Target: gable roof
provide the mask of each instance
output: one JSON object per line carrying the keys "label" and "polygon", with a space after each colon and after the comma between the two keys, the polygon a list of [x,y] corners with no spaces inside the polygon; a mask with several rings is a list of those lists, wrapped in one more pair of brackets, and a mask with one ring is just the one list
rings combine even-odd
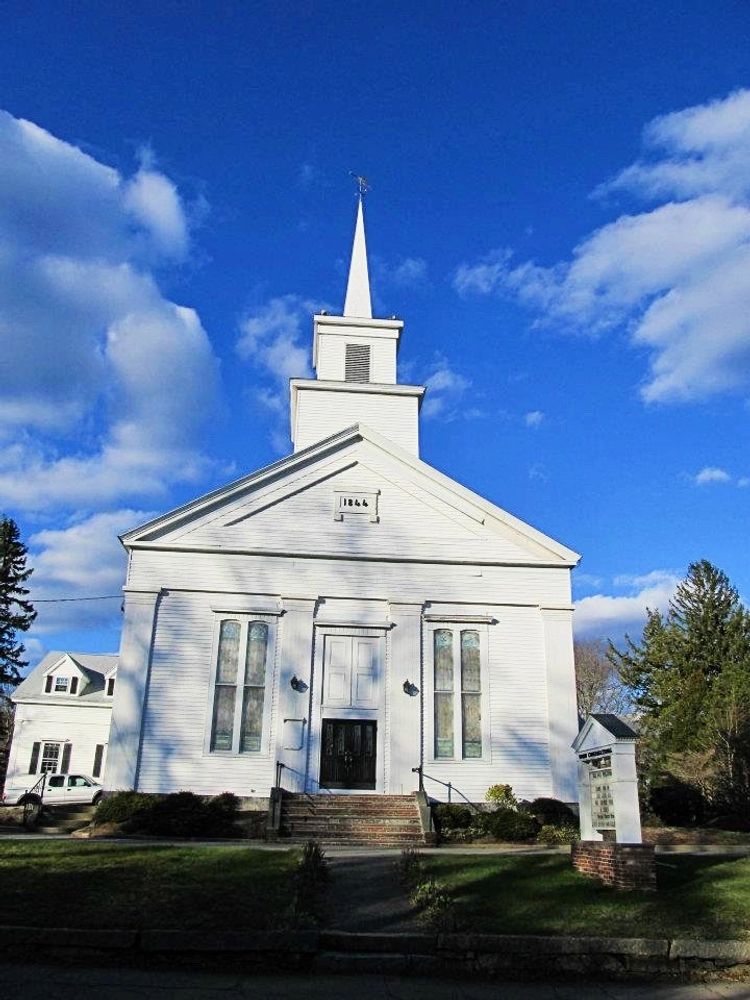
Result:
{"label": "gable roof", "polygon": [[[19,703],[44,699],[44,704],[98,704],[111,706],[112,698],[105,695],[105,678],[117,668],[118,654],[98,654],[58,651],[51,651],[38,663],[11,694],[11,701]],[[88,683],[80,694],[72,695],[57,693],[52,700],[44,691],[44,677],[67,658],[86,678]]]}
{"label": "gable roof", "polygon": [[620,717],[610,713],[591,713],[585,720],[572,744],[573,750],[580,752],[610,746],[618,740],[632,742],[638,738],[637,733]]}
{"label": "gable roof", "polygon": [[[414,483],[421,497],[447,512],[454,511],[490,532],[514,536],[533,553],[530,562],[572,567],[579,561],[579,555],[463,486],[362,424],[356,424],[304,449],[139,526],[120,536],[125,547],[157,547],[166,536],[200,520],[249,502],[255,497],[273,494],[275,503],[315,480],[316,470],[320,471],[318,482],[327,476],[326,467],[335,471],[333,463],[349,449],[361,442],[368,446],[372,454],[391,463],[401,477]],[[174,548],[191,547],[180,540]],[[497,557],[478,561],[503,562]]]}

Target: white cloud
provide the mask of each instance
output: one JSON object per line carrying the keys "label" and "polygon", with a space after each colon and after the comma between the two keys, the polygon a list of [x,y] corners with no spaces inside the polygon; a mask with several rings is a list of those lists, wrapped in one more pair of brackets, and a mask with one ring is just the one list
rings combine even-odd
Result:
{"label": "white cloud", "polygon": [[173,481],[194,478],[206,463],[196,447],[201,425],[212,414],[217,386],[217,362],[196,312],[167,301],[158,287],[154,271],[158,263],[183,259],[189,251],[189,218],[174,184],[145,160],[130,179],[35,125],[0,111],[0,345],[4,368],[3,397],[0,401],[0,503],[27,510],[66,506],[92,509],[132,496],[163,493]]}
{"label": "white cloud", "polygon": [[37,637],[62,629],[100,627],[119,623],[120,600],[69,600],[73,598],[99,597],[106,595],[119,595],[125,582],[126,557],[117,535],[147,520],[154,514],[146,511],[122,509],[116,511],[97,514],[62,529],[46,529],[33,534],[29,540],[29,564],[35,568],[30,581],[31,599],[35,604],[38,614],[32,633]]}
{"label": "white cloud", "polygon": [[451,368],[447,358],[437,355],[424,381],[427,390],[421,412],[425,419],[435,418],[446,421],[451,421],[462,417],[467,418],[481,415],[475,408],[467,408],[464,401],[467,392],[472,384],[470,380]]}
{"label": "white cloud", "polygon": [[695,475],[694,480],[695,485],[700,486],[713,483],[730,483],[732,477],[724,470],[720,468],[707,466],[702,469]]}
{"label": "white cloud", "polygon": [[662,202],[649,210],[624,215],[590,234],[574,249],[571,259],[546,268],[530,261],[513,267],[508,249],[496,251],[474,264],[461,264],[454,277],[454,285],[461,294],[498,292],[512,295],[536,311],[540,322],[568,331],[599,335],[615,329],[626,330],[633,344],[648,348],[651,365],[640,391],[645,402],[697,401],[719,393],[742,390],[750,384],[750,209],[750,90],[734,93],[727,98],[656,119],[646,130],[646,141],[654,157],[627,168],[597,192],[629,192],[639,197]]}
{"label": "white cloud", "polygon": [[246,313],[239,325],[240,334],[235,345],[239,357],[253,365],[258,376],[270,380],[270,384],[257,386],[254,392],[254,398],[277,418],[270,428],[270,439],[275,450],[281,454],[289,450],[288,420],[289,378],[312,377],[310,350],[312,331],[312,316],[323,308],[325,304],[290,294],[271,299],[260,307]]}
{"label": "white cloud", "polygon": [[526,413],[524,416],[524,422],[528,428],[538,428],[544,420],[544,413],[538,410],[534,410]]}
{"label": "white cloud", "polygon": [[577,635],[606,635],[641,626],[645,619],[647,609],[665,611],[681,579],[676,573],[666,570],[656,570],[641,576],[619,576],[614,579],[613,585],[616,590],[625,590],[626,594],[607,594],[601,593],[585,597],[575,602],[574,628]]}
{"label": "white cloud", "polygon": [[371,265],[373,276],[373,282],[376,288],[385,285],[390,285],[403,289],[416,289],[422,287],[427,283],[428,269],[427,263],[423,258],[415,257],[408,257],[395,261],[387,261],[376,255],[371,258]]}

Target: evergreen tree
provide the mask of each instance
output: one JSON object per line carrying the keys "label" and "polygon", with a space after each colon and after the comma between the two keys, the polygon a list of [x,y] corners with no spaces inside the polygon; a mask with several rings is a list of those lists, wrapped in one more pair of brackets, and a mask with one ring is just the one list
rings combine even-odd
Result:
{"label": "evergreen tree", "polygon": [[625,650],[618,650],[610,643],[609,656],[618,669],[639,710],[644,747],[644,760],[652,775],[665,771],[698,789],[715,808],[750,816],[750,617],[726,575],[705,559],[690,565],[686,578],[678,587],[665,615],[649,610],[641,641],[637,643],[627,637]]}
{"label": "evergreen tree", "polygon": [[17,632],[27,632],[36,617],[36,612],[27,597],[29,591],[24,585],[34,571],[26,566],[27,547],[22,543],[17,524],[11,518],[1,517],[0,522],[0,684],[17,685],[21,678],[20,670],[28,663],[23,659],[24,647],[17,639]]}

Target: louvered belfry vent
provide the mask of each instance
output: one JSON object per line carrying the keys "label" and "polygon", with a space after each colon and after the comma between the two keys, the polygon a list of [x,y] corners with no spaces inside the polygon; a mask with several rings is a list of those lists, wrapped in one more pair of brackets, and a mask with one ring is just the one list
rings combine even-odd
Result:
{"label": "louvered belfry vent", "polygon": [[370,345],[352,344],[346,344],[345,361],[345,381],[350,382],[370,382]]}

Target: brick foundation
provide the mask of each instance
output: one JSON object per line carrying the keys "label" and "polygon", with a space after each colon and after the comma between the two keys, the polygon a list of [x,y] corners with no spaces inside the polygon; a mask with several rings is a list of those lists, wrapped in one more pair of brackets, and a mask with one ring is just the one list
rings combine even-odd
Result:
{"label": "brick foundation", "polygon": [[583,841],[572,845],[571,856],[574,868],[581,873],[598,877],[605,884],[623,890],[657,890],[654,847],[646,844],[626,844],[591,841]]}

